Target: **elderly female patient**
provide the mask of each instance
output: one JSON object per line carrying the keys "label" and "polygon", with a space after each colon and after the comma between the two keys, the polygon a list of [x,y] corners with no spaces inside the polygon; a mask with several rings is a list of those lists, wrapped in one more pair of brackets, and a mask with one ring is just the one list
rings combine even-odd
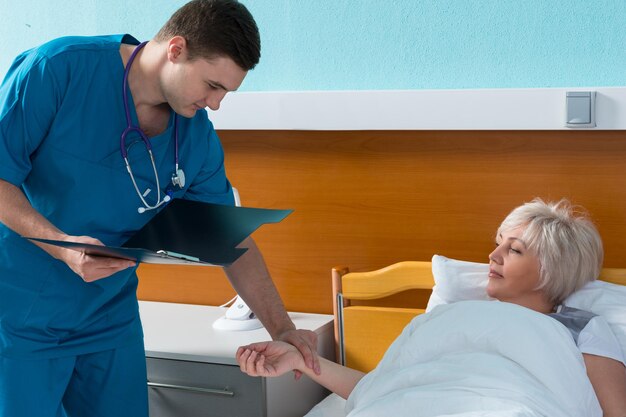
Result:
{"label": "elderly female patient", "polygon": [[[560,305],[562,301],[575,291],[598,277],[603,259],[603,250],[600,236],[591,221],[582,213],[576,211],[566,199],[555,203],[545,203],[538,198],[513,210],[501,224],[496,234],[496,248],[489,256],[490,270],[487,291],[490,296],[500,301],[515,304],[550,316],[559,321],[569,329],[584,359],[587,374],[605,416],[626,416],[626,369],[618,342],[604,319],[591,313]],[[280,342],[263,342],[240,347],[236,356],[241,370],[252,376],[278,376],[293,370],[299,371],[346,399],[365,374],[321,358],[321,375],[316,375],[307,368],[300,353],[291,345]]]}

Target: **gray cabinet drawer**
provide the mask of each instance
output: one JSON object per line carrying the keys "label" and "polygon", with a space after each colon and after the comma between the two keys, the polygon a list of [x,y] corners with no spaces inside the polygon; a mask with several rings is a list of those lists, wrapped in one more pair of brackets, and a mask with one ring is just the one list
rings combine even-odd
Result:
{"label": "gray cabinet drawer", "polygon": [[147,358],[147,365],[150,417],[221,417],[225,416],[234,417],[265,417],[265,378],[252,378],[242,373],[238,366],[153,358]]}

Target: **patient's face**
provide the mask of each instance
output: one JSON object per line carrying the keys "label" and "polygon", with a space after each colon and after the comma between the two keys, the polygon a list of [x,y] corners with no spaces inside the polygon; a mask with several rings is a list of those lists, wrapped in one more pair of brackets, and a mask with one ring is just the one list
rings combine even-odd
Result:
{"label": "patient's face", "polygon": [[490,270],[487,291],[488,295],[501,301],[511,302],[529,307],[536,299],[541,298],[541,293],[536,289],[540,279],[540,263],[536,254],[528,249],[522,238],[525,227],[518,228],[502,232],[496,239],[496,249],[489,255],[490,263]]}

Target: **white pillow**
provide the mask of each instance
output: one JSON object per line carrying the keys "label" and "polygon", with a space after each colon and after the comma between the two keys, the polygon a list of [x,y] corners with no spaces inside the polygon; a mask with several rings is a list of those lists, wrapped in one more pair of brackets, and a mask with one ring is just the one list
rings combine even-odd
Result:
{"label": "white pillow", "polygon": [[[447,304],[465,300],[492,300],[486,293],[488,278],[489,264],[470,262],[451,259],[435,254],[432,259],[432,271],[435,283],[426,309],[427,313],[439,304]],[[598,280],[589,283],[566,299],[563,304],[600,315],[608,322],[621,345],[622,352],[626,358],[626,286],[619,285]]]}
{"label": "white pillow", "polygon": [[486,288],[488,281],[489,265],[484,263],[478,263],[451,259],[438,255],[434,255],[432,259],[432,272],[435,283],[426,310],[427,313],[439,304],[447,304],[465,300],[492,300],[486,293]]}

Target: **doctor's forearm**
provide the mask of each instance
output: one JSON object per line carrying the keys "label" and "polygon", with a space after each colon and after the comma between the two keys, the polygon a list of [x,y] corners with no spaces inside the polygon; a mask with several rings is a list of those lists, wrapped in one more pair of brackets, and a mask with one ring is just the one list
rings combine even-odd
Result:
{"label": "doctor's forearm", "polygon": [[[13,231],[23,236],[44,238],[49,239],[61,239],[67,235],[57,228],[38,212],[34,209],[23,193],[19,188],[12,184],[0,179],[0,221]],[[39,245],[45,250],[53,256],[57,257],[56,248],[46,245]]]}
{"label": "doctor's forearm", "polygon": [[[17,187],[0,179],[0,221],[17,234],[27,237],[33,237],[56,240],[73,240],[93,244],[101,244],[99,240],[86,236],[70,236],[60,230],[34,209],[21,190]],[[93,257],[80,252],[42,243],[32,242],[51,256],[63,262],[86,282],[94,281],[111,275],[124,269],[134,266],[134,262],[126,260],[103,257]]]}
{"label": "doctor's forearm", "polygon": [[242,296],[248,305],[255,313],[273,338],[277,338],[281,333],[296,328],[285,310],[283,302],[270,276],[269,272],[261,254],[252,238],[248,238],[240,245],[249,249],[238,260],[225,270],[230,281],[237,293]]}

